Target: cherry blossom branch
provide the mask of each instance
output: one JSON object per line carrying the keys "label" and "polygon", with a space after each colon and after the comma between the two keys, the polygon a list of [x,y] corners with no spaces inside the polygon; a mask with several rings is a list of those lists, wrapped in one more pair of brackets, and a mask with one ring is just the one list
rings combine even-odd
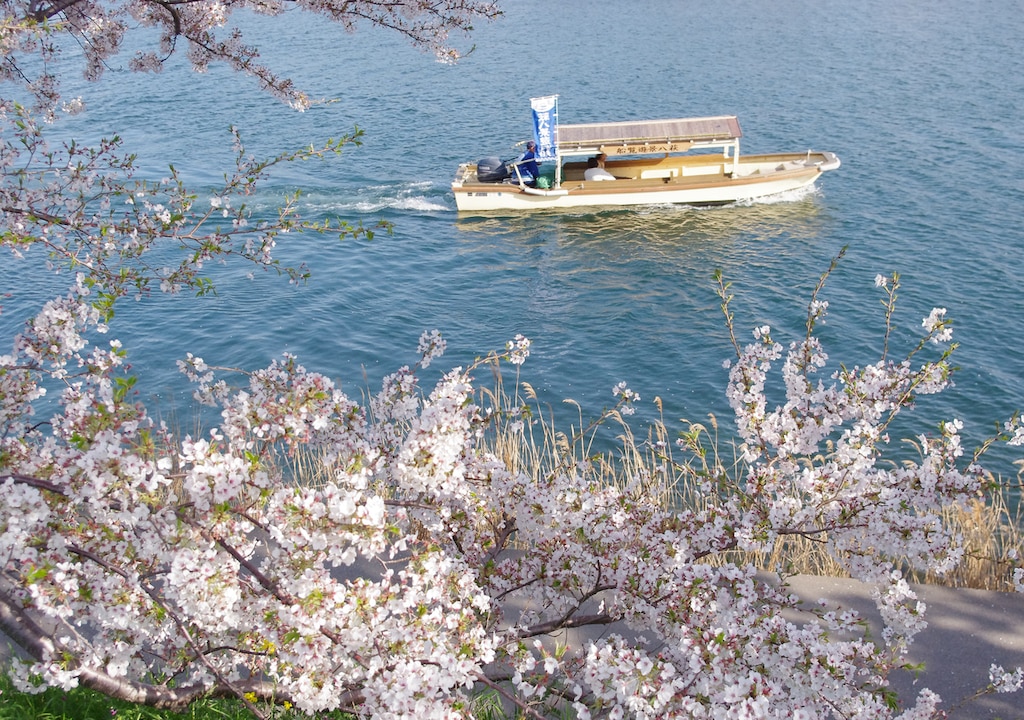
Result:
{"label": "cherry blossom branch", "polygon": [[[215,650],[200,648],[194,637],[178,614],[161,597],[151,583],[145,582],[140,586],[155,604],[170,617],[187,643],[193,650],[194,658],[204,665],[218,681],[215,687],[221,688],[220,692],[225,696],[237,697],[257,718],[265,717],[245,694],[255,694],[253,689],[244,690],[236,683],[227,679],[209,660],[208,655]],[[76,546],[70,546],[69,551],[77,555],[90,560],[106,570],[129,580],[129,573],[91,552]],[[266,692],[266,684],[261,682],[258,686],[264,688],[261,692]],[[191,702],[191,698],[187,698],[185,705]]]}
{"label": "cherry blossom branch", "polygon": [[[187,707],[200,697],[240,697],[244,700],[246,694],[279,702],[290,702],[289,696],[273,683],[252,679],[209,687],[201,684],[171,688],[114,677],[103,671],[86,665],[75,667],[81,684],[105,695],[130,702],[162,709],[179,710]],[[52,641],[50,635],[23,610],[20,603],[14,601],[4,592],[0,592],[0,629],[23,650],[38,661],[61,656],[61,647]]]}

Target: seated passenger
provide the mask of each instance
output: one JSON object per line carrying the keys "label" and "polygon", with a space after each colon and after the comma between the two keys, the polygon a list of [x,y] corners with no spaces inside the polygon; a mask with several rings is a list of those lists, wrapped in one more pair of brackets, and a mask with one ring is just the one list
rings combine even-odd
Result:
{"label": "seated passenger", "polygon": [[592,181],[615,180],[616,177],[603,168],[603,155],[601,156],[593,157],[588,160],[588,166],[584,174],[585,181]]}

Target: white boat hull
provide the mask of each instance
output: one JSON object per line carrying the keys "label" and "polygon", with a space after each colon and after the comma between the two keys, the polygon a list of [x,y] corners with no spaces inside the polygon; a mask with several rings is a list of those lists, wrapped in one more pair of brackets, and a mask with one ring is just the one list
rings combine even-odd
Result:
{"label": "white boat hull", "polygon": [[627,206],[667,204],[716,205],[760,198],[800,189],[812,185],[822,173],[839,167],[839,160],[832,152],[751,156],[742,158],[736,163],[718,158],[700,165],[691,162],[684,166],[666,166],[642,177],[612,181],[564,180],[559,187],[548,190],[531,188],[509,183],[482,183],[475,179],[475,166],[468,164],[461,165],[452,186],[458,211],[470,213],[503,210],[557,209],[596,206]]}

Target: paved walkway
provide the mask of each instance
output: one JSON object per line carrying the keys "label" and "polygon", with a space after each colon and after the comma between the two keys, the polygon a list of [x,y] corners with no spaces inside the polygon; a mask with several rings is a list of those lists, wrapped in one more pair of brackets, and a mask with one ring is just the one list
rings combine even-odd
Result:
{"label": "paved walkway", "polygon": [[[1009,671],[1024,664],[1024,594],[955,589],[917,584],[913,589],[926,605],[927,628],[916,635],[907,653],[909,663],[925,662],[925,668],[915,682],[912,672],[902,672],[890,679],[905,703],[922,687],[930,688],[943,698],[942,708],[948,709],[988,684],[988,671],[991,664],[999,664]],[[852,580],[802,576],[792,579],[793,590],[804,600],[812,602],[821,598],[832,604],[855,609],[875,624],[876,638],[879,616],[864,585]],[[1024,720],[1024,690],[1012,694],[986,695],[950,713],[951,720]]]}

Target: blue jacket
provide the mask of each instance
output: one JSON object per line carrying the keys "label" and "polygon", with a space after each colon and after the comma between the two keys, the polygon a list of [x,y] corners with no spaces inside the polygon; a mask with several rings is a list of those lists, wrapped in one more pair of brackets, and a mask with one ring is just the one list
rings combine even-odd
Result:
{"label": "blue jacket", "polygon": [[538,163],[533,159],[537,156],[534,150],[527,150],[521,157],[519,167],[520,172],[525,178],[528,174],[530,179],[535,179],[539,177],[540,173]]}

